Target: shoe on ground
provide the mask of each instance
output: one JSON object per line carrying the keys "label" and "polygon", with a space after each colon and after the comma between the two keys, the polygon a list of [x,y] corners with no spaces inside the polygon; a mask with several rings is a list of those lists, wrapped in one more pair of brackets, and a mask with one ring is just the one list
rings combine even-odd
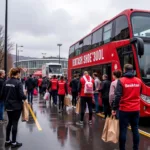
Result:
{"label": "shoe on ground", "polygon": [[89,125],[92,125],[92,120],[89,120]]}
{"label": "shoe on ground", "polygon": [[12,142],[10,141],[6,141],[5,143],[5,147],[7,147],[11,146]]}
{"label": "shoe on ground", "polygon": [[83,126],[83,121],[80,121],[75,124],[77,125]]}
{"label": "shoe on ground", "polygon": [[17,143],[12,143],[11,146],[11,148],[17,148],[22,146],[22,143],[21,143],[15,142]]}

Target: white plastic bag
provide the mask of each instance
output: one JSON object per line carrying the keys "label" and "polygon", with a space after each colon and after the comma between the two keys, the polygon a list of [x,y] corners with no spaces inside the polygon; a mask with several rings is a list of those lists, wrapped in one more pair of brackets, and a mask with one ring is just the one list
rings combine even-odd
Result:
{"label": "white plastic bag", "polygon": [[49,100],[49,96],[50,96],[49,92],[46,92],[44,96],[44,100]]}

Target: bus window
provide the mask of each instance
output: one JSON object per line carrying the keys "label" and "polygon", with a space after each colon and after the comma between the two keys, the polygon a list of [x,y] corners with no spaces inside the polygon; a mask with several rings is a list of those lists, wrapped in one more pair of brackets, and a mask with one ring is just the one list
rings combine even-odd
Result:
{"label": "bus window", "polygon": [[118,40],[128,39],[129,37],[129,32],[128,21],[126,16],[122,16],[118,17],[115,21],[115,34],[113,39],[117,41]]}
{"label": "bus window", "polygon": [[75,44],[75,56],[77,56],[81,54],[81,50],[79,46],[79,43]]}
{"label": "bus window", "polygon": [[92,36],[90,35],[84,39],[83,42],[84,46],[83,47],[83,52],[87,51],[91,49],[91,42]]}
{"label": "bus window", "polygon": [[103,39],[104,43],[106,43],[110,42],[111,38],[112,28],[112,22],[110,23],[105,26],[104,26]]}
{"label": "bus window", "polygon": [[69,54],[69,58],[74,57],[74,44],[71,48],[70,46]]}
{"label": "bus window", "polygon": [[92,48],[95,48],[101,45],[102,45],[102,28],[93,33],[92,42]]}
{"label": "bus window", "polygon": [[125,46],[118,49],[118,57],[119,57],[122,70],[123,72],[124,65],[127,64],[132,64],[133,66],[134,72],[136,76],[136,70],[135,66],[134,57],[131,45],[127,45],[129,46]]}

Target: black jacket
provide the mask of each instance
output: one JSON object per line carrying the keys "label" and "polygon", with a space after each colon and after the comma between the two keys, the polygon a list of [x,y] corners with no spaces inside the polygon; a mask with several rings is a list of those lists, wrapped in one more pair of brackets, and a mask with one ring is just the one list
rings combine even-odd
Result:
{"label": "black jacket", "polygon": [[27,89],[27,91],[32,91],[35,87],[35,83],[33,78],[28,78],[26,82],[25,83],[25,89]]}
{"label": "black jacket", "polygon": [[[106,103],[109,103],[109,90],[110,90],[110,85],[111,85],[111,82],[109,80],[104,80],[104,81],[102,81],[102,86],[101,89],[99,91],[101,92],[102,95],[102,99],[108,99],[108,101]],[[105,103],[105,102],[104,103]]]}
{"label": "black jacket", "polygon": [[5,104],[5,109],[10,110],[18,110],[22,109],[23,102],[21,101],[26,100],[26,96],[24,95],[23,88],[21,81],[19,81],[19,80],[15,78],[10,78],[12,79],[9,79],[5,82],[3,87],[2,89],[2,93],[1,98],[4,100]]}
{"label": "black jacket", "polygon": [[4,78],[0,78],[0,94],[2,94],[2,89],[5,81]]}
{"label": "black jacket", "polygon": [[70,83],[71,91],[74,92],[78,92],[78,87],[79,81],[77,79],[73,79]]}

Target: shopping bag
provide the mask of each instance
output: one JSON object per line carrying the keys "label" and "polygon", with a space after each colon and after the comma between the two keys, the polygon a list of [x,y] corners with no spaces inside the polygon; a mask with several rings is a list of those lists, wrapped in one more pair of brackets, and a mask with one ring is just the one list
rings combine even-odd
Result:
{"label": "shopping bag", "polygon": [[29,119],[29,111],[28,104],[25,100],[23,103],[22,117],[22,121],[28,121]]}
{"label": "shopping bag", "polygon": [[107,142],[107,134],[108,130],[109,118],[106,118],[103,131],[102,134],[102,140],[105,142]]}
{"label": "shopping bag", "polygon": [[76,106],[76,114],[79,114],[80,112],[80,99],[78,99]]}
{"label": "shopping bag", "polygon": [[65,98],[64,102],[65,106],[71,106],[72,105],[71,100],[69,96],[65,96]]}
{"label": "shopping bag", "polygon": [[109,126],[107,136],[107,141],[109,142],[118,143],[119,139],[119,120],[115,119],[115,117],[112,118],[112,116],[109,121],[109,125],[107,126]]}
{"label": "shopping bag", "polygon": [[33,94],[35,96],[39,95],[38,94],[38,93],[37,89],[34,89]]}
{"label": "shopping bag", "polygon": [[102,140],[106,142],[108,142],[117,143],[119,140],[119,120],[115,119],[115,117],[110,116],[112,117],[106,119],[105,124],[102,135]]}
{"label": "shopping bag", "polygon": [[49,100],[49,96],[50,96],[49,92],[46,92],[44,96],[44,100]]}

